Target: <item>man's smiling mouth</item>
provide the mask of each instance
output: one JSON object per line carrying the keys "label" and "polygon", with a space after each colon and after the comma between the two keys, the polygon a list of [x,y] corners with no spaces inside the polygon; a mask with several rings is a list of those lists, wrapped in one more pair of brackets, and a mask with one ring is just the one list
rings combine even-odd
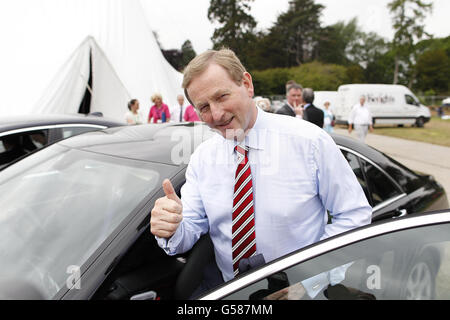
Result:
{"label": "man's smiling mouth", "polygon": [[226,122],[216,126],[216,127],[221,128],[228,126],[232,121],[233,121],[234,117],[235,116],[231,117],[229,121]]}

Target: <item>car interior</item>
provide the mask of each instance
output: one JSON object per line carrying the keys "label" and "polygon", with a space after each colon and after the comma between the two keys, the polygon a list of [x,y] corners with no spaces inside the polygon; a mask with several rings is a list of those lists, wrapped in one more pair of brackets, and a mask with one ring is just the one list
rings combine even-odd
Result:
{"label": "car interior", "polygon": [[[183,300],[195,298],[195,291],[202,283],[205,267],[213,270],[219,272],[215,262],[213,246],[208,234],[202,237],[189,252],[181,255],[169,256],[159,247],[154,237],[149,234],[149,224],[143,233],[127,252],[94,295],[91,299],[98,300],[122,300],[135,299],[139,295],[144,294],[145,299],[172,300]],[[174,184],[176,193],[180,196],[180,190],[184,182]],[[149,221],[149,218],[144,220]]]}
{"label": "car interior", "polygon": [[47,132],[43,130],[38,130],[34,131],[8,135],[0,138],[0,168],[7,165],[36,150],[47,143]]}

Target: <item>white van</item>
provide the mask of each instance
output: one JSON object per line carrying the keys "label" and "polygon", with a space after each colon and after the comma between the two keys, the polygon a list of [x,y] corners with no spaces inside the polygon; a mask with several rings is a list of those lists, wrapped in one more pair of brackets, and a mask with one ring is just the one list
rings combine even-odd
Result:
{"label": "white van", "polygon": [[369,106],[373,119],[373,124],[391,124],[404,125],[408,124],[423,127],[424,124],[429,121],[431,116],[429,108],[421,104],[417,98],[407,87],[400,85],[374,84],[349,84],[338,87],[338,99],[334,111],[336,118],[336,122],[342,124],[347,124],[348,117],[354,105],[360,102],[360,96],[365,96],[367,105]]}

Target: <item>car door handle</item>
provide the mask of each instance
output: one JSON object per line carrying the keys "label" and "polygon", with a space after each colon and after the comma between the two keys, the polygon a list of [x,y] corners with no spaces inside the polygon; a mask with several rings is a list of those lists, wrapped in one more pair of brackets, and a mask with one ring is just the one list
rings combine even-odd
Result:
{"label": "car door handle", "polygon": [[394,214],[393,218],[398,218],[406,216],[408,214],[407,209],[397,209]]}

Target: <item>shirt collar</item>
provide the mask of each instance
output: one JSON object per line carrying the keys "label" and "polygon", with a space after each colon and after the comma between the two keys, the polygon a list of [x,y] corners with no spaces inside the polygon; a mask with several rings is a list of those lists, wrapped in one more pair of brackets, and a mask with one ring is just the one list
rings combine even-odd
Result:
{"label": "shirt collar", "polygon": [[253,127],[249,131],[245,137],[244,141],[242,143],[232,140],[226,139],[222,137],[226,144],[229,153],[233,153],[237,145],[242,144],[246,146],[250,149],[260,150],[264,150],[266,143],[266,139],[267,125],[269,120],[267,118],[267,113],[260,108],[256,107],[257,111],[257,117]]}

